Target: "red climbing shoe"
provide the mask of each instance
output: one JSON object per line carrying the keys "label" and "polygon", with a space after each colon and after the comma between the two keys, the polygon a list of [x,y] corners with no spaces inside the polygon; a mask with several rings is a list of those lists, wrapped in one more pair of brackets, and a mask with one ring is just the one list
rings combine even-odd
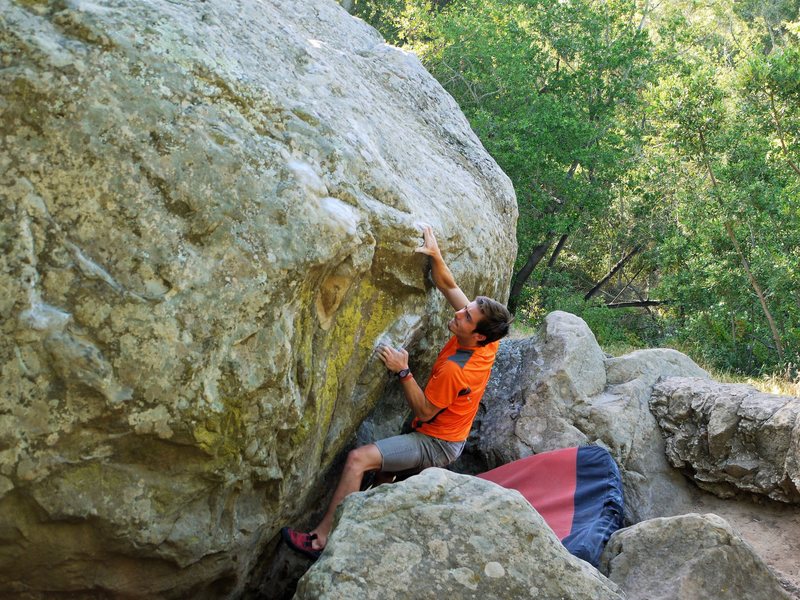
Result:
{"label": "red climbing shoe", "polygon": [[317,538],[317,534],[309,534],[296,531],[288,527],[283,527],[281,531],[282,538],[291,549],[305,556],[317,560],[323,551],[312,548],[312,541]]}

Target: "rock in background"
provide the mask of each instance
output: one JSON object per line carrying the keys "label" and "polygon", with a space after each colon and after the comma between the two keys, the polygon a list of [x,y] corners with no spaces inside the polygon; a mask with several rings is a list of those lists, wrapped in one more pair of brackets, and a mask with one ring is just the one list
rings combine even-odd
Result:
{"label": "rock in background", "polygon": [[303,515],[320,474],[343,447],[386,385],[385,370],[371,352],[379,340],[410,346],[416,363],[429,365],[446,335],[446,301],[426,282],[425,259],[412,251],[421,243],[419,223],[431,223],[464,292],[504,298],[515,250],[516,205],[510,182],[483,149],[455,104],[412,55],[386,46],[376,32],[328,0],[298,2],[121,0],[110,3],[0,0],[0,190],[0,262],[0,592],[86,592],[219,598],[240,593],[253,564],[280,526]]}
{"label": "rock in background", "polygon": [[627,521],[631,523],[679,512],[690,502],[690,491],[686,480],[666,459],[662,435],[648,405],[652,387],[660,377],[672,375],[708,376],[691,359],[676,351],[663,349],[641,350],[619,358],[606,358],[585,322],[572,314],[556,311],[547,316],[538,334],[529,338],[503,341],[497,361],[464,457],[459,466],[462,471],[480,472],[532,454],[588,443],[599,443],[609,449],[620,467],[624,486]]}
{"label": "rock in background", "polygon": [[774,575],[752,549],[725,520],[714,514],[689,514],[677,517],[652,519],[616,532],[609,541],[601,558],[601,570],[624,591],[627,600],[742,600],[777,600],[790,598]]}
{"label": "rock in background", "polygon": [[337,515],[337,522],[324,553],[299,582],[296,599],[355,600],[377,598],[459,599],[474,598],[520,598],[588,600],[621,599],[618,589],[587,563],[569,554],[541,517],[519,493],[477,478],[432,468],[401,483],[380,486],[368,492],[348,496]]}
{"label": "rock in background", "polygon": [[[737,498],[721,499],[694,486],[684,474],[693,472],[682,461],[680,471],[667,460],[668,447],[706,449],[709,430],[715,431],[704,408],[715,406],[704,401],[692,402],[692,398],[704,399],[704,391],[715,390],[721,395],[726,388],[710,380],[705,372],[682,353],[665,349],[640,350],[614,359],[604,356],[587,324],[574,315],[557,311],[548,315],[538,333],[530,338],[504,340],[465,453],[455,466],[461,472],[478,473],[526,456],[570,445],[596,442],[610,449],[622,472],[627,524],[699,511],[722,515],[778,574],[784,587],[800,597],[800,508],[742,491]],[[758,405],[742,403],[735,393],[728,401],[716,400],[721,406],[733,401],[744,414],[759,414],[759,418],[742,418],[740,429],[753,444],[749,447],[732,436],[728,461],[761,453],[767,480],[774,481],[785,456],[785,473],[792,473],[795,432],[786,419],[794,405],[785,398],[767,395]],[[658,422],[650,409],[651,395],[657,404]],[[691,458],[703,465],[704,455],[695,451]],[[670,401],[666,390],[680,391]],[[728,492],[735,488],[726,483],[718,484]],[[781,452],[766,452],[767,448],[782,448]],[[669,425],[662,431],[659,422]]]}
{"label": "rock in background", "polygon": [[783,502],[800,503],[800,399],[763,393],[748,385],[729,384],[678,377],[668,379],[655,386],[650,405],[666,438],[666,454],[672,465],[685,470],[699,486],[722,497],[730,497],[742,492],[762,494]]}

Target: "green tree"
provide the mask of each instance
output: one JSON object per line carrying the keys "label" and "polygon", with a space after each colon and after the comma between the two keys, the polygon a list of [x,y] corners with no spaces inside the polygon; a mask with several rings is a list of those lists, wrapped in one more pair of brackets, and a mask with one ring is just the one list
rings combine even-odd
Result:
{"label": "green tree", "polygon": [[[513,305],[534,269],[558,238],[562,249],[567,236],[589,236],[586,225],[593,216],[607,210],[613,197],[613,184],[631,163],[635,124],[619,115],[635,111],[648,75],[650,45],[633,0],[573,0],[569,2],[486,0],[456,0],[436,3],[409,0],[401,12],[388,8],[379,19],[393,18],[399,41],[419,55],[428,69],[457,100],[476,133],[514,183],[520,211],[517,235],[520,249],[511,296]],[[558,254],[551,255],[551,266]]]}
{"label": "green tree", "polygon": [[[687,191],[673,213],[681,226],[671,233],[690,237],[692,246],[672,244],[691,255],[692,273],[687,277],[685,263],[663,261],[663,287],[681,299],[683,310],[690,309],[713,335],[707,341],[735,347],[743,337],[759,343],[768,353],[761,352],[759,363],[776,364],[785,361],[785,339],[795,339],[796,307],[777,292],[793,279],[785,265],[792,252],[791,243],[796,237],[797,221],[784,221],[780,216],[791,210],[796,183],[791,146],[785,141],[794,139],[794,116],[787,98],[792,88],[786,80],[781,84],[770,83],[767,75],[771,64],[787,65],[783,60],[771,60],[759,54],[757,31],[748,31],[741,23],[737,33],[741,41],[735,51],[720,52],[721,43],[692,44],[668,75],[664,75],[652,95],[652,113],[659,137],[667,141],[675,152],[674,161],[684,163],[683,171],[691,175],[681,186]],[[742,363],[734,359],[731,363],[741,369]],[[750,43],[741,43],[749,35]]]}
{"label": "green tree", "polygon": [[377,26],[391,42],[411,48],[459,103],[482,142],[514,182],[520,209],[517,234],[520,249],[511,297],[524,315],[535,299],[537,315],[554,308],[570,309],[587,319],[600,340],[663,343],[674,340],[717,366],[753,372],[800,360],[800,108],[800,50],[797,17],[800,0],[679,0],[652,4],[647,0],[564,0],[556,3],[537,0],[352,0],[356,12]]}

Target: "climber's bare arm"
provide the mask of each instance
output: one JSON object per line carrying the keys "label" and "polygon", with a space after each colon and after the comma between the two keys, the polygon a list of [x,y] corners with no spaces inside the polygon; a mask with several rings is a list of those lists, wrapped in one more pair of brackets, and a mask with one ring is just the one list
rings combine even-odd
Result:
{"label": "climber's bare arm", "polygon": [[[407,402],[415,417],[423,421],[428,421],[441,410],[427,399],[423,391],[412,375],[410,375],[400,381]],[[408,353],[404,348],[396,349],[386,345],[382,345],[377,348],[378,355],[391,372],[396,373],[408,368]]]}
{"label": "climber's bare arm", "polygon": [[436,239],[430,226],[423,226],[423,237],[424,241],[423,245],[414,251],[431,256],[432,272],[432,278],[435,285],[443,294],[454,309],[459,310],[465,307],[470,301],[456,283],[454,278],[448,266],[444,261]]}

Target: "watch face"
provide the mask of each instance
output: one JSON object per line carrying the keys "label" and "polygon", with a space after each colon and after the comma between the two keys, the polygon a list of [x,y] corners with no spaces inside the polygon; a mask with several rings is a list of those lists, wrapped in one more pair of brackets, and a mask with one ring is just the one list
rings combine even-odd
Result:
{"label": "watch face", "polygon": [[409,367],[398,372],[397,375],[400,378],[402,378],[406,376],[410,371]]}

